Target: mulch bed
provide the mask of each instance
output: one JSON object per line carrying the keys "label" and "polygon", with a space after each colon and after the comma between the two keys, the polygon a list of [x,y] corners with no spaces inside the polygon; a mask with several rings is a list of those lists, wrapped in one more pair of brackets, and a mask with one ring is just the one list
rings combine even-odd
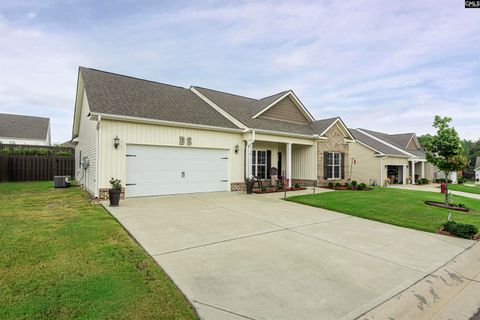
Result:
{"label": "mulch bed", "polygon": [[[444,230],[442,227],[441,229],[437,230],[437,232],[435,233],[442,235],[448,236],[455,237],[454,235],[449,232]],[[473,236],[471,240],[480,240],[480,235],[478,234],[477,234]]]}
{"label": "mulch bed", "polygon": [[[281,189],[275,190],[277,189],[268,189],[263,191],[259,189],[255,189],[254,188],[253,193],[259,194],[266,193],[285,192],[285,190]],[[308,188],[287,188],[286,192],[287,191],[292,191],[305,190]]]}
{"label": "mulch bed", "polygon": [[444,208],[456,211],[469,212],[469,209],[467,208],[451,205],[446,205],[445,203],[432,201],[425,201],[425,204],[438,207]]}

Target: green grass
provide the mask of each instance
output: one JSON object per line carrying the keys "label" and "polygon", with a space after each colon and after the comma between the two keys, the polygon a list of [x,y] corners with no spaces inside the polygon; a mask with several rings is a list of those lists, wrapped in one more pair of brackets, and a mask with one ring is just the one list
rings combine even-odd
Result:
{"label": "green grass", "polygon": [[153,260],[101,206],[91,204],[86,194],[77,187],[66,189],[52,189],[52,182],[0,183],[0,319],[197,319],[195,312],[184,296]]}
{"label": "green grass", "polygon": [[303,195],[290,197],[286,200],[327,209],[359,217],[404,227],[431,232],[435,232],[446,220],[450,211],[454,220],[458,222],[473,224],[480,229],[480,200],[473,199],[457,196],[455,196],[455,202],[464,204],[471,209],[469,214],[431,206],[424,204],[424,201],[429,200],[442,202],[444,198],[442,194],[429,192],[405,190],[390,188],[376,188],[371,191],[341,191],[320,193],[312,195]]}
{"label": "green grass", "polygon": [[452,190],[464,192],[478,194],[480,194],[480,185],[472,186],[467,186],[463,184],[449,184],[448,186],[449,190]]}

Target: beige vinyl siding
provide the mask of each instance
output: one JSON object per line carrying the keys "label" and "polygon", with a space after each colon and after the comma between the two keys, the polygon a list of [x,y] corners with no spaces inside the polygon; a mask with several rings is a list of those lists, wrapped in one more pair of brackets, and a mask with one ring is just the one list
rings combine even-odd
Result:
{"label": "beige vinyl siding", "polygon": [[[228,160],[229,180],[230,183],[244,181],[244,164],[245,144],[240,133],[236,133],[179,127],[110,120],[103,119],[100,123],[100,162],[99,167],[101,175],[99,177],[99,188],[104,188],[108,187],[108,181],[112,176],[126,182],[126,144],[134,144],[172,146],[179,147],[179,136],[192,137],[192,145],[184,148],[208,148],[225,149],[229,150]],[[120,142],[118,149],[115,149],[113,145],[113,139],[118,135]],[[236,154],[234,150],[237,144],[240,150]],[[158,183],[169,183],[167,181]]]}
{"label": "beige vinyl siding", "polygon": [[316,170],[317,166],[316,151],[316,145],[312,146],[296,145],[292,145],[292,179],[300,179],[317,180],[317,174]]}
{"label": "beige vinyl siding", "polygon": [[260,115],[259,117],[265,118],[285,121],[297,123],[308,123],[309,121],[294,103],[290,97],[286,97]]}
{"label": "beige vinyl siding", "polygon": [[[316,180],[316,150],[314,145],[310,146],[294,144],[292,146],[292,179],[303,179]],[[282,152],[282,171],[286,170],[286,143],[281,143],[265,141],[257,141],[253,145],[253,150],[271,150],[271,167],[277,167],[278,161],[278,153]]]}
{"label": "beige vinyl siding", "polygon": [[[80,184],[84,185],[88,191],[94,195],[98,195],[97,192],[98,192],[96,184],[97,146],[97,121],[90,120],[88,116],[90,112],[87,96],[85,90],[82,99],[81,115],[78,140],[78,144],[75,149],[75,155],[76,159],[75,163],[76,169],[76,179]],[[82,158],[86,156],[89,160],[90,164],[86,171],[79,167],[80,153]]]}
{"label": "beige vinyl siding", "polygon": [[[377,185],[381,183],[380,171],[381,169],[381,158],[375,156],[375,152],[371,149],[357,142],[349,144],[349,153],[350,157],[348,165],[351,166],[351,179],[356,181],[359,183],[369,183],[372,181],[376,181]],[[355,164],[352,164],[352,159],[355,160]]]}

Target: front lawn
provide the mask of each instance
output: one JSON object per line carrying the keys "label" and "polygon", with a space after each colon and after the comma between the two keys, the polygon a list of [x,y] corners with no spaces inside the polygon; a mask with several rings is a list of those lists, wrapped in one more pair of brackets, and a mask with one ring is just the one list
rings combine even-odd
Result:
{"label": "front lawn", "polygon": [[444,195],[437,193],[389,188],[375,188],[371,191],[340,191],[320,193],[312,195],[303,195],[290,197],[286,200],[327,209],[359,217],[405,227],[431,232],[435,232],[446,220],[450,211],[454,221],[472,224],[480,229],[480,200],[471,199],[459,196],[455,196],[456,203],[462,203],[471,209],[469,214],[431,206],[424,204],[424,200],[440,201],[444,201]]}
{"label": "front lawn", "polygon": [[182,294],[153,260],[101,206],[91,204],[86,194],[78,186],[67,189],[52,189],[53,182],[34,182],[30,183],[0,183],[0,319],[197,319],[195,312]]}
{"label": "front lawn", "polygon": [[449,190],[452,190],[464,192],[478,194],[480,194],[480,185],[473,186],[469,186],[462,184],[449,184],[448,187]]}

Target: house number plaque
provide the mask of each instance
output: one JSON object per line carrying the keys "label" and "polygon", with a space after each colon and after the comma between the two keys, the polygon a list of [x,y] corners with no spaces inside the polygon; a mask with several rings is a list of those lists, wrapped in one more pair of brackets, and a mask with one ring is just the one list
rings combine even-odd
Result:
{"label": "house number plaque", "polygon": [[185,144],[189,146],[193,145],[192,144],[192,138],[190,137],[185,138],[184,136],[179,136],[179,145],[185,145]]}

